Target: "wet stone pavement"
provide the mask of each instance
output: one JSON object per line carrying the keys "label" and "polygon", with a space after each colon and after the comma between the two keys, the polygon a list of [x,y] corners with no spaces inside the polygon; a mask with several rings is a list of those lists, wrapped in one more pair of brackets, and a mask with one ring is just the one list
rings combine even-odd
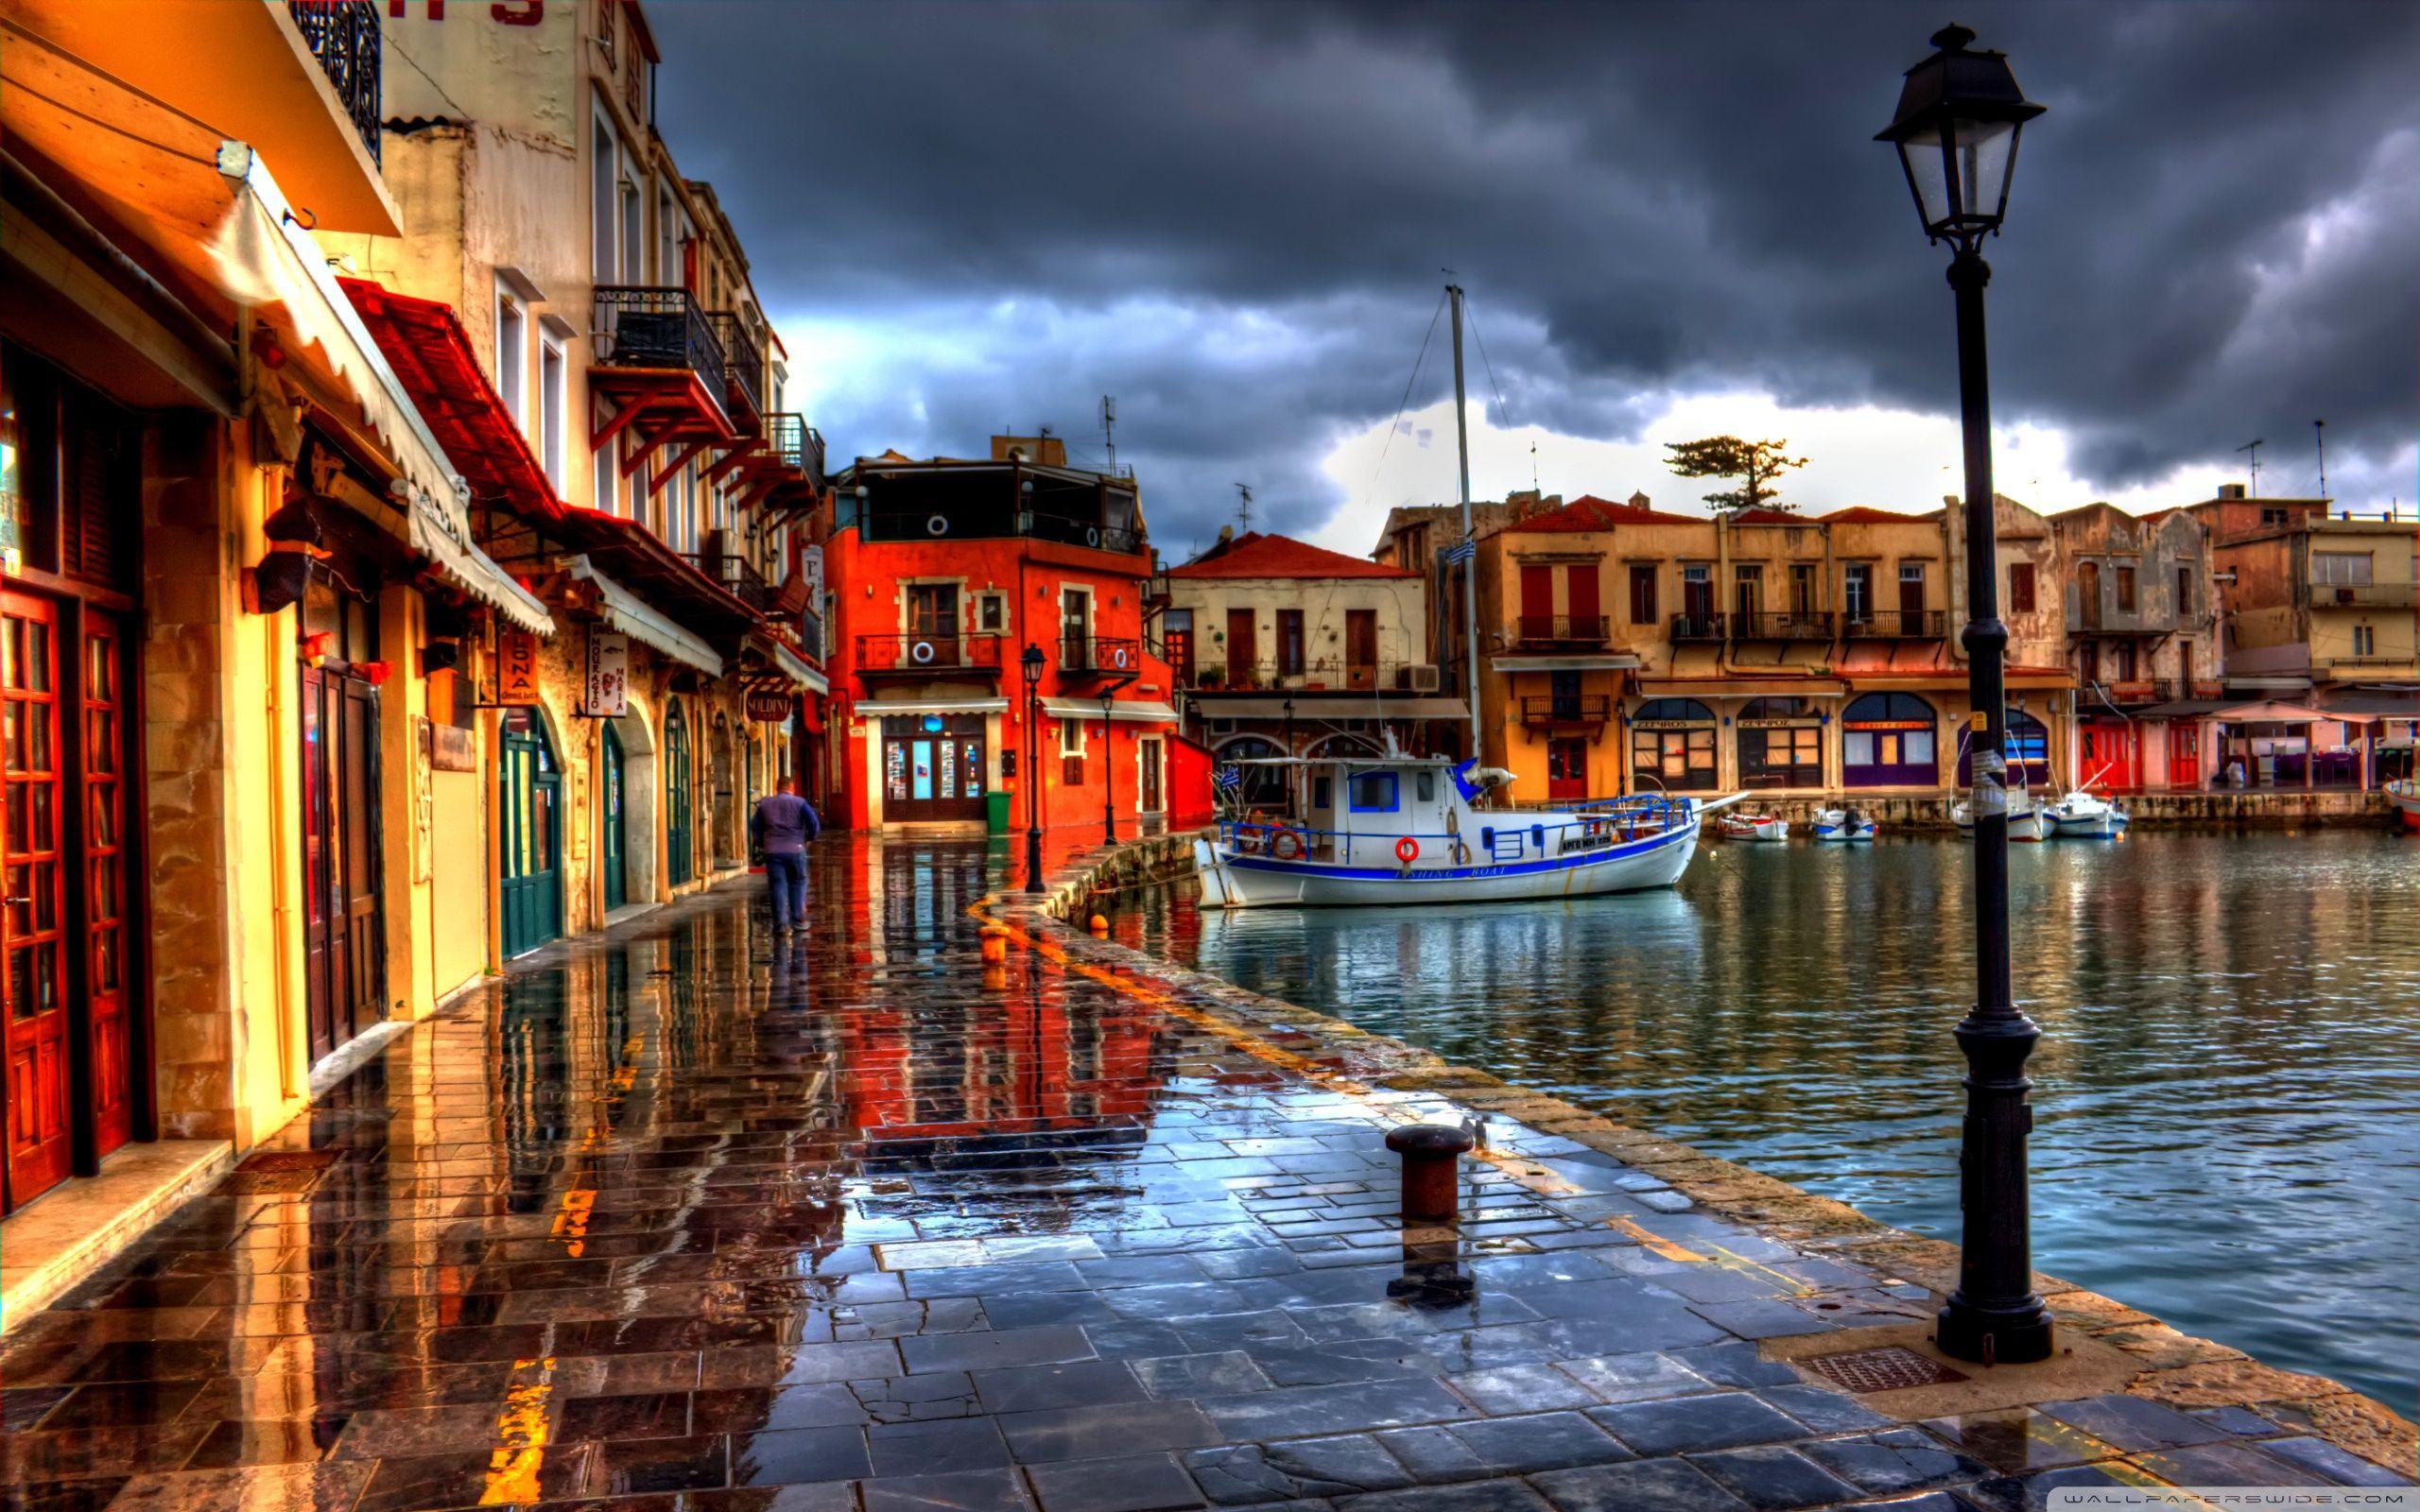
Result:
{"label": "wet stone pavement", "polygon": [[1582,1146],[1498,1122],[1489,1146],[1555,1177],[1549,1194],[1491,1162],[1469,1162],[1460,1232],[1403,1229],[1385,1128],[1461,1113],[1435,1097],[1322,1084],[1205,1021],[1024,946],[987,968],[969,911],[990,885],[980,846],[844,839],[820,849],[811,927],[778,938],[754,889],[724,889],[517,963],[508,979],[407,1032],[206,1199],[0,1346],[0,1507],[415,1510],[508,1504],[837,1512],[1135,1512],[1215,1504],[1374,1512],[1702,1512],[1872,1504],[1923,1512],[2008,1512],[2078,1484],[2387,1484],[2389,1474],[2281,1421],[2236,1407],[2189,1414],[2125,1396],[1902,1426],[1760,1349],[1758,1341],[1920,1315],[1924,1296],[1713,1219],[1658,1182]]}

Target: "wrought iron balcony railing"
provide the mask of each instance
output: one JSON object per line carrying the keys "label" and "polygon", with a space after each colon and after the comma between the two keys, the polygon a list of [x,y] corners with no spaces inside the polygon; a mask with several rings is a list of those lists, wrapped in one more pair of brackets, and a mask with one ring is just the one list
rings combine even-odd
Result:
{"label": "wrought iron balcony railing", "polygon": [[1521,700],[1521,717],[1525,727],[1546,727],[1606,723],[1612,718],[1612,698],[1602,695],[1571,697],[1541,696],[1524,696]]}
{"label": "wrought iron balcony railing", "polygon": [[1060,644],[1059,669],[1063,675],[1123,678],[1139,674],[1144,668],[1145,644],[1134,638],[1063,636]]}
{"label": "wrought iron balcony railing", "polygon": [[762,393],[765,366],[764,352],[740,318],[732,311],[708,311],[708,318],[726,360],[724,380],[733,396],[745,400],[751,419],[764,416],[765,408]]}
{"label": "wrought iron balcony railing", "polygon": [[1602,616],[1542,615],[1519,615],[1514,628],[1516,641],[1523,645],[1578,645],[1601,646],[1609,638],[1609,620]]}
{"label": "wrought iron balcony railing", "polygon": [[862,674],[942,674],[953,672],[976,672],[996,676],[1002,664],[1002,637],[998,635],[975,635],[936,631],[901,634],[869,634],[856,637],[856,669]]}
{"label": "wrought iron balcony railing", "polygon": [[755,566],[744,557],[728,554],[694,554],[686,557],[699,570],[760,613],[768,611],[772,600],[772,590]]}
{"label": "wrought iron balcony railing", "polygon": [[1676,614],[1671,621],[1670,637],[1675,642],[1701,641],[1721,641],[1726,633],[1725,617],[1718,611],[1699,614]]}
{"label": "wrought iron balcony railing", "polygon": [[1733,640],[1769,639],[1794,639],[1829,640],[1833,637],[1834,616],[1826,611],[1755,611],[1748,613],[1733,613],[1729,618],[1730,634]]}
{"label": "wrought iron balcony railing", "polygon": [[1941,639],[1945,633],[1945,612],[1941,610],[1863,610],[1850,612],[1845,619],[1845,634],[1852,638]]}
{"label": "wrought iron balcony railing", "polygon": [[1453,669],[1436,664],[1392,662],[1356,662],[1331,657],[1292,663],[1277,661],[1238,663],[1223,661],[1205,661],[1195,668],[1188,685],[1201,691],[1345,692],[1412,694],[1426,696],[1444,693],[1460,695],[1461,685],[1453,679]]}
{"label": "wrought iron balcony railing", "polygon": [[1079,545],[1123,555],[1137,553],[1143,546],[1142,533],[1131,527],[1105,526],[1096,520],[1023,510],[1018,517],[1019,533],[1030,538]]}
{"label": "wrought iron balcony railing", "polygon": [[2411,610],[2420,603],[2420,586],[2411,583],[2381,582],[2348,584],[2313,581],[2309,587],[2310,604],[2320,608],[2338,607]]}
{"label": "wrought iron balcony railing", "polygon": [[616,368],[685,369],[700,378],[718,404],[725,404],[727,357],[708,315],[685,289],[661,286],[600,285],[595,290],[595,331],[600,365]]}
{"label": "wrought iron balcony railing", "polygon": [[379,9],[374,0],[287,0],[288,11],[329,80],[373,163],[382,161],[382,37]]}
{"label": "wrought iron balcony railing", "polygon": [[769,449],[783,463],[800,470],[813,485],[820,489],[824,481],[824,442],[819,432],[805,424],[802,415],[789,412],[778,412],[766,418],[766,439]]}

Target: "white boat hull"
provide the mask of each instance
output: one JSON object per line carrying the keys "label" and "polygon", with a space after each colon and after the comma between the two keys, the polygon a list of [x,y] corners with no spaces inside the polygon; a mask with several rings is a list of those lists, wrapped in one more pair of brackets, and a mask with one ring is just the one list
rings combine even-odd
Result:
{"label": "white boat hull", "polygon": [[2115,812],[2104,812],[2086,815],[2054,815],[2055,834],[2062,838],[2112,838],[2123,833],[2126,825]]}
{"label": "white boat hull", "polygon": [[[2028,799],[2011,798],[2007,838],[2012,842],[2042,842],[2053,833],[2055,823],[2047,808]],[[1971,838],[1976,828],[1970,802],[1960,800],[1952,808],[1952,820],[1962,834]]]}
{"label": "white boat hull", "polygon": [[1818,811],[1814,819],[1814,833],[1818,841],[1827,843],[1853,843],[1871,842],[1876,838],[1879,827],[1876,821],[1861,815],[1853,816],[1841,811]]}
{"label": "white boat hull", "polygon": [[1566,898],[1671,887],[1685,871],[1699,840],[1699,822],[1694,818],[1678,828],[1593,851],[1579,852],[1529,864],[1392,868],[1345,867],[1233,852],[1208,840],[1197,840],[1195,851],[1204,907],[1349,906],[1455,903]]}

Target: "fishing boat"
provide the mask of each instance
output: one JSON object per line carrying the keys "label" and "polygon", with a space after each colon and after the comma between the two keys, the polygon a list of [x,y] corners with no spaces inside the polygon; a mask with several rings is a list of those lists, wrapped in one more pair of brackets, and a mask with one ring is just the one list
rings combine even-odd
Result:
{"label": "fishing boat", "polygon": [[[2028,843],[2044,841],[2052,833],[2055,822],[2050,815],[2048,805],[2023,788],[2013,788],[2008,791],[2008,839],[2012,842]],[[1952,807],[1952,821],[1962,832],[1971,836],[1975,823],[1970,801],[1962,799]]]}
{"label": "fishing boat", "polygon": [[2060,838],[2115,838],[2124,833],[2131,821],[2128,814],[2122,807],[2079,787],[2047,808],[2047,812],[2054,827],[2052,833]]}
{"label": "fishing boat", "polygon": [[1512,774],[1443,757],[1412,757],[1392,749],[1376,757],[1259,758],[1230,765],[1282,769],[1288,790],[1290,814],[1237,814],[1220,817],[1214,838],[1196,839],[1195,857],[1205,908],[1443,903],[1579,897],[1671,886],[1694,854],[1704,817],[1738,797],[1703,802],[1681,796],[1639,795],[1533,810],[1491,806]]}
{"label": "fishing boat", "polygon": [[1724,815],[1718,822],[1720,833],[1728,839],[1770,843],[1785,842],[1789,835],[1789,822],[1776,815]]}
{"label": "fishing boat", "polygon": [[1813,819],[1815,836],[1819,842],[1835,843],[1872,842],[1876,836],[1879,827],[1875,819],[1856,809],[1834,808],[1816,810]]}
{"label": "fishing boat", "polygon": [[[1223,811],[1212,837],[1196,839],[1195,857],[1205,907],[1425,904],[1576,897],[1668,887],[1677,882],[1694,853],[1706,817],[1746,795],[1705,801],[1659,792],[1518,810],[1502,801],[1514,774],[1470,760],[1411,756],[1400,750],[1390,729],[1376,756],[1273,757],[1228,763],[1217,776]],[[1462,537],[1446,554],[1461,565],[1464,644],[1478,646],[1462,345],[1463,292],[1451,284],[1456,414],[1460,445]],[[1265,813],[1239,806],[1247,766],[1281,769],[1286,802],[1282,813]],[[1483,750],[1477,655],[1465,656],[1471,752]]]}
{"label": "fishing boat", "polygon": [[2420,783],[2411,779],[2401,779],[2387,782],[2383,788],[2399,816],[2403,826],[2407,831],[2420,832]]}

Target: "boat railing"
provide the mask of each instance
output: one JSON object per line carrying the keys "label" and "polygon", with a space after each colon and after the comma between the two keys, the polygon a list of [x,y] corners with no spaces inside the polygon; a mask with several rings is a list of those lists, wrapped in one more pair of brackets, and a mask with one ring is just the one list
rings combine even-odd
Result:
{"label": "boat railing", "polygon": [[[1473,830],[1432,833],[1363,833],[1309,828],[1282,820],[1228,818],[1219,821],[1219,847],[1232,853],[1333,866],[1461,866],[1514,864],[1601,850],[1666,832],[1691,819],[1691,799],[1640,795],[1577,804],[1551,819],[1543,816],[1526,820],[1518,812],[1477,816]],[[1416,848],[1408,859],[1399,847],[1408,839]]]}

